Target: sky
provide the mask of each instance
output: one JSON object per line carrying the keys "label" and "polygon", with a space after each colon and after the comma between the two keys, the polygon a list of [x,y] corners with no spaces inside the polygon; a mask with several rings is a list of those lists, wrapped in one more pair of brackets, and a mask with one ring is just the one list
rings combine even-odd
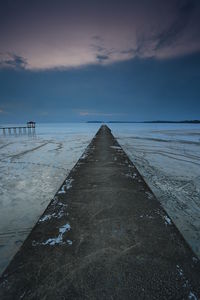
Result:
{"label": "sky", "polygon": [[42,0],[0,0],[0,123],[22,123],[32,119],[38,122],[75,122],[93,120],[110,120],[131,121],[200,119],[200,36],[199,32],[200,24],[200,0],[100,0]]}

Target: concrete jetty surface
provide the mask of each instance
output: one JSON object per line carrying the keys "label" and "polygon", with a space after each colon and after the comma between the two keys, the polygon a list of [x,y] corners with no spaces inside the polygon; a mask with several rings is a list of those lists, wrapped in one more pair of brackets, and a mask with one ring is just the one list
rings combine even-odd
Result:
{"label": "concrete jetty surface", "polygon": [[46,299],[50,300],[61,299],[190,299],[197,300],[200,296],[200,263],[142,178],[139,173],[115,139],[107,126],[102,126],[51,202],[14,258],[3,274],[0,284],[0,299]]}

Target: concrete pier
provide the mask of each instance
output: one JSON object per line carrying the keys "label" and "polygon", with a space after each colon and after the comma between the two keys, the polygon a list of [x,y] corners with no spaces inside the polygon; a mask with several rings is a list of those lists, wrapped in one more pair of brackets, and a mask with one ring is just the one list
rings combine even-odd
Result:
{"label": "concrete pier", "polygon": [[10,264],[3,274],[0,284],[0,299],[53,299],[174,299],[191,299],[195,300],[200,298],[200,263],[137,170],[115,139],[107,126],[102,126],[51,202]]}

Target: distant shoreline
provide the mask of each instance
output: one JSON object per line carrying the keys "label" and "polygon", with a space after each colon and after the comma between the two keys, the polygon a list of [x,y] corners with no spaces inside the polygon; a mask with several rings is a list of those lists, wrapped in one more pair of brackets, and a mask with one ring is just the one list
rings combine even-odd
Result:
{"label": "distant shoreline", "polygon": [[86,121],[86,123],[137,123],[135,124],[140,123],[151,123],[156,124],[154,123],[163,124],[169,124],[167,123],[174,124],[200,124],[200,120],[191,120],[175,121],[163,121],[159,120],[155,121],[142,121],[138,122],[134,121],[105,121],[107,122],[103,121],[98,121],[98,120],[96,121]]}

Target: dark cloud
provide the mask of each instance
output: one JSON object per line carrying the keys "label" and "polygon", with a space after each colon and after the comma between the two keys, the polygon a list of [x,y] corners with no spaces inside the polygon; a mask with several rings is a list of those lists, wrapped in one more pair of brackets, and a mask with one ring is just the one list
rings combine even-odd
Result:
{"label": "dark cloud", "polygon": [[190,0],[188,1],[178,1],[177,6],[178,9],[177,14],[175,21],[170,24],[168,28],[167,28],[156,36],[155,39],[157,43],[155,49],[156,50],[158,50],[162,48],[167,46],[168,47],[174,43],[178,38],[181,34],[183,34],[188,24],[194,10],[196,1]]}
{"label": "dark cloud", "polygon": [[97,55],[96,58],[99,62],[101,62],[105,61],[109,59],[109,56],[107,55]]}
{"label": "dark cloud", "polygon": [[27,63],[26,59],[21,56],[14,54],[8,53],[10,54],[3,55],[5,54],[0,54],[0,67],[7,68],[21,69],[25,69],[27,65]]}
{"label": "dark cloud", "polygon": [[[101,53],[106,51],[106,48],[102,46],[99,44],[91,44],[92,50],[93,48],[96,52]],[[103,43],[102,44],[103,46]]]}

